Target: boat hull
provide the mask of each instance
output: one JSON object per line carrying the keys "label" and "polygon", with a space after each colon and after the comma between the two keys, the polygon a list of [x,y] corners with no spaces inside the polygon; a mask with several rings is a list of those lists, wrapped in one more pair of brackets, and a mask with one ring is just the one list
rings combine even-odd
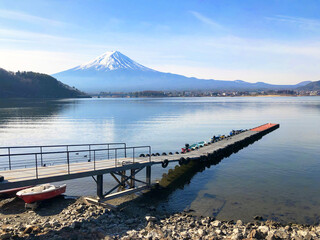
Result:
{"label": "boat hull", "polygon": [[30,195],[18,195],[19,198],[23,199],[25,203],[31,203],[48,199],[50,199],[54,197],[58,196],[64,193],[65,193],[66,189],[66,185],[64,185],[51,191],[41,193],[37,193]]}

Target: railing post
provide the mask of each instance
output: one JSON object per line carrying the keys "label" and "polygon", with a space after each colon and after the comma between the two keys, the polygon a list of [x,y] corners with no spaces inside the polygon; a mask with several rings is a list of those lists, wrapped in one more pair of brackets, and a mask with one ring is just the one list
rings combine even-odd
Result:
{"label": "railing post", "polygon": [[35,158],[36,168],[36,179],[38,179],[38,169],[37,158],[37,154],[35,154]]}
{"label": "railing post", "polygon": [[147,166],[146,169],[146,181],[148,186],[152,185],[151,184],[151,166]]}
{"label": "railing post", "polygon": [[127,150],[126,143],[124,143],[125,149],[125,159],[127,156]]}
{"label": "railing post", "polygon": [[117,149],[115,149],[115,157],[116,167],[117,165]]}
{"label": "railing post", "polygon": [[68,170],[68,174],[70,174],[70,164],[69,155],[69,151],[67,151],[67,160]]}
{"label": "railing post", "polygon": [[149,146],[149,162],[151,162],[151,146]]}
{"label": "railing post", "polygon": [[94,157],[94,170],[96,170],[96,166],[95,157],[95,150],[93,151]]}
{"label": "railing post", "polygon": [[42,146],[40,147],[41,159],[41,166],[43,166],[43,159],[42,150]]}
{"label": "railing post", "polygon": [[10,148],[8,148],[8,152],[9,162],[9,170],[11,170],[11,157]]}

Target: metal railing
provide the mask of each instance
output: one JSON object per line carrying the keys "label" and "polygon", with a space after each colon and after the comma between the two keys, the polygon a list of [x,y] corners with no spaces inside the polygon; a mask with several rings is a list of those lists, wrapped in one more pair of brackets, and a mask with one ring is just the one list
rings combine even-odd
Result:
{"label": "metal railing", "polygon": [[[103,143],[99,144],[80,144],[58,145],[45,145],[37,146],[39,145],[22,146],[0,147],[0,157],[2,157],[7,156],[8,160],[8,167],[10,171],[12,168],[11,159],[14,154],[19,153],[35,153],[35,149],[36,150],[40,152],[36,152],[40,154],[41,164],[43,161],[43,154],[47,152],[52,152],[51,149],[57,149],[61,150],[64,149],[68,151],[74,148],[79,147],[87,149],[89,154],[89,158],[91,158],[91,150],[95,147],[107,146],[107,148],[111,148],[109,147],[112,146],[120,145],[126,148],[126,143]],[[0,158],[0,169],[2,164],[3,160],[4,159]],[[6,152],[5,154],[3,153]],[[42,163],[41,166],[43,165]]]}
{"label": "metal railing", "polygon": [[[33,146],[5,147],[0,147],[0,150],[6,149],[8,153],[0,154],[0,169],[7,170],[27,168],[35,167],[36,178],[39,178],[39,168],[44,168],[48,166],[67,164],[67,173],[70,174],[70,168],[74,163],[89,162],[93,162],[92,170],[96,170],[97,164],[103,160],[114,160],[114,165],[116,168],[120,164],[126,164],[135,163],[139,161],[146,161],[147,158],[151,162],[151,146],[145,146],[127,147],[125,143],[105,143],[101,144],[88,144],[66,145]],[[51,149],[54,148],[60,148],[58,151],[43,151],[47,148]],[[24,150],[28,150],[36,148],[39,151],[22,151]],[[11,149],[19,149],[19,152],[13,153]],[[140,157],[140,155],[146,155],[149,154],[149,157]],[[121,147],[112,147],[117,145],[124,145]],[[118,161],[123,160],[123,163]]]}

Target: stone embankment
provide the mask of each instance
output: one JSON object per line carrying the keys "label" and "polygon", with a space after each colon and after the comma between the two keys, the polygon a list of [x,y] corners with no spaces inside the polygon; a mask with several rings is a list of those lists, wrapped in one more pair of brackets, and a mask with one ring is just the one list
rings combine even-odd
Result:
{"label": "stone embankment", "polygon": [[249,223],[244,223],[239,220],[235,222],[231,221],[221,221],[208,217],[198,217],[186,212],[169,215],[159,212],[153,207],[148,207],[143,204],[130,204],[118,211],[112,211],[100,206],[92,205],[88,205],[82,201],[78,200],[60,209],[58,213],[53,214],[46,209],[31,211],[25,211],[15,214],[0,214],[0,224],[1,228],[0,239],[83,239],[271,239],[320,239],[320,226],[311,226],[294,224],[284,225],[270,221],[256,221]]}

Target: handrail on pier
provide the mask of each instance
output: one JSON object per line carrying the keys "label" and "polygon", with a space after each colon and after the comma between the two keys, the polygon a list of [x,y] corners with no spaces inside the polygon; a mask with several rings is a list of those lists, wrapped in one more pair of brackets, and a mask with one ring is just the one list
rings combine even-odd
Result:
{"label": "handrail on pier", "polygon": [[[8,149],[6,154],[0,154],[0,168],[12,170],[13,167],[20,168],[35,167],[36,177],[38,179],[39,166],[44,167],[48,165],[61,164],[67,164],[67,171],[70,175],[70,164],[77,162],[93,162],[93,170],[96,170],[96,163],[100,160],[107,160],[114,159],[116,167],[119,163],[117,162],[121,159],[128,161],[132,159],[131,163],[136,163],[138,159],[136,155],[138,153],[149,153],[149,161],[151,161],[151,146],[141,146],[127,147],[126,143],[103,143],[101,144],[86,144],[64,145],[31,146],[1,147],[0,149]],[[23,151],[25,152],[12,153],[11,149],[22,149],[29,150],[37,147],[39,151],[29,152]],[[58,148],[65,148],[65,150],[57,151],[43,151],[43,148]],[[7,158],[8,163],[1,167],[1,163],[4,158]],[[86,149],[70,149],[70,147],[86,147]],[[112,147],[117,145],[123,145],[123,147]],[[91,146],[99,146],[99,148],[94,148]],[[14,165],[13,160],[17,160]],[[128,156],[132,156],[129,159]]]}
{"label": "handrail on pier", "polygon": [[87,146],[89,151],[90,157],[91,159],[91,151],[90,151],[92,146],[108,146],[109,149],[110,147],[110,145],[123,145],[125,149],[126,147],[126,143],[102,143],[98,144],[92,143],[94,144],[77,144],[57,145],[38,145],[20,146],[0,147],[0,151],[2,149],[7,149],[7,153],[9,162],[9,167],[10,171],[12,169],[11,162],[11,156],[13,156],[12,151],[10,150],[17,149],[34,149],[38,148],[39,150],[39,154],[41,154],[41,161],[43,160],[42,155],[44,153],[43,150],[45,148],[66,148],[67,152],[68,151],[70,147],[82,147]]}

